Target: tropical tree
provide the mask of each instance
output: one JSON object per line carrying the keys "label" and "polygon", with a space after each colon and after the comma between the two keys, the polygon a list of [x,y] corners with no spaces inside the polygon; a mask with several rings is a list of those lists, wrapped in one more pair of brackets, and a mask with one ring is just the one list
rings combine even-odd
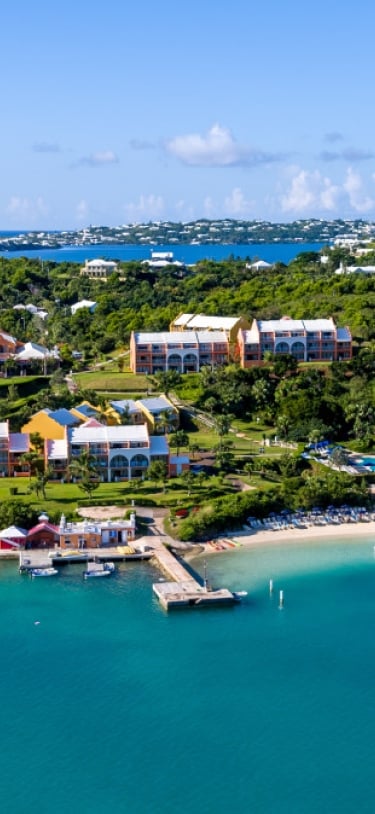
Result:
{"label": "tropical tree", "polygon": [[42,464],[42,460],[40,456],[37,452],[31,450],[31,451],[23,453],[20,457],[20,463],[27,465],[29,469],[29,481],[31,486],[31,479],[33,475],[35,475],[40,468]]}
{"label": "tropical tree", "polygon": [[183,482],[187,489],[188,495],[190,496],[192,492],[196,482],[194,474],[190,471],[188,470],[184,472],[183,472],[181,476]]}
{"label": "tropical tree", "polygon": [[156,460],[151,462],[147,472],[147,478],[152,481],[156,483],[161,482],[164,486],[168,478],[168,470],[167,465],[164,461],[160,460]]}
{"label": "tropical tree", "polygon": [[100,482],[99,473],[99,469],[97,463],[97,459],[89,451],[84,451],[72,460],[69,466],[69,474],[78,481],[78,485],[89,497],[98,487]]}
{"label": "tropical tree", "polygon": [[161,392],[163,392],[166,396],[181,383],[181,375],[178,371],[174,370],[167,370],[165,371],[161,371],[155,374],[155,379]]}
{"label": "tropical tree", "polygon": [[189,443],[189,437],[186,431],[180,429],[170,435],[169,440],[171,447],[176,448],[176,454],[179,455],[179,452],[182,447],[187,447]]}
{"label": "tropical tree", "polygon": [[223,445],[223,440],[226,435],[228,435],[230,429],[233,416],[229,414],[223,414],[216,417],[215,428],[217,433],[219,437],[219,449],[222,449]]}
{"label": "tropical tree", "polygon": [[43,471],[39,470],[36,472],[36,476],[34,484],[35,491],[38,497],[41,493],[44,500],[46,497],[46,486],[51,476],[52,472],[48,467],[47,469]]}

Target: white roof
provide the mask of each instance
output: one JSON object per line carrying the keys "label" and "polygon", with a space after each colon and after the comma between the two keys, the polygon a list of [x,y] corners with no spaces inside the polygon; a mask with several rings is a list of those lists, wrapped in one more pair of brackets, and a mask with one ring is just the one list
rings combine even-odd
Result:
{"label": "white roof", "polygon": [[153,397],[139,400],[139,404],[143,406],[152,414],[157,414],[162,411],[166,411],[175,412],[173,405],[165,396],[162,395],[158,397]]}
{"label": "white roof", "polygon": [[195,331],[173,331],[169,332],[138,332],[134,334],[136,344],[172,344],[197,343],[197,336]]}
{"label": "white roof", "polygon": [[199,344],[208,343],[223,343],[228,344],[228,340],[227,335],[224,330],[210,330],[208,331],[199,331],[197,334],[197,339]]}
{"label": "white roof", "polygon": [[148,442],[148,433],[146,425],[105,426],[103,425],[91,427],[84,424],[79,427],[70,430],[70,438],[72,444],[80,444],[97,442],[98,443],[125,443],[133,441],[140,442]]}
{"label": "white roof", "polygon": [[123,400],[114,400],[109,402],[110,406],[117,412],[121,414],[128,411],[129,415],[136,413],[140,413],[141,411],[139,406],[135,400],[129,399],[125,399]]}
{"label": "white roof", "polygon": [[306,331],[310,332],[315,331],[330,331],[335,330],[335,324],[332,318],[326,319],[303,320],[301,319],[297,320],[293,319],[285,318],[284,319],[274,320],[258,321],[258,325],[260,332]]}
{"label": "white roof", "polygon": [[352,273],[375,273],[375,266],[371,265],[368,265],[364,266],[348,266],[343,269],[347,272]]}
{"label": "white roof", "polygon": [[20,538],[24,539],[27,535],[27,531],[21,528],[14,525],[7,528],[0,531],[0,538]]}
{"label": "white roof", "polygon": [[250,268],[254,268],[258,270],[260,269],[264,269],[271,268],[272,266],[273,265],[263,260],[260,260],[250,264]]}
{"label": "white roof", "polygon": [[26,342],[21,351],[16,354],[16,359],[20,360],[43,359],[49,357],[59,358],[57,352],[48,350],[46,347],[40,345],[33,342]]}
{"label": "white roof", "polygon": [[68,447],[66,439],[61,439],[59,440],[49,440],[47,443],[47,452],[48,460],[68,459]]}
{"label": "white roof", "polygon": [[184,314],[175,320],[175,325],[183,325],[192,330],[195,329],[199,330],[202,329],[229,330],[237,324],[239,317],[210,316],[199,314]]}
{"label": "white roof", "polygon": [[100,267],[105,268],[115,268],[117,264],[113,261],[106,261],[102,259],[94,259],[90,261],[85,260],[85,266],[88,267],[96,268]]}
{"label": "white roof", "polygon": [[75,315],[76,311],[82,308],[86,308],[94,310],[97,304],[95,301],[86,300],[84,299],[71,306],[71,313]]}
{"label": "white roof", "polygon": [[195,314],[191,314],[187,313],[185,314],[181,314],[178,318],[174,320],[174,324],[177,326],[182,325],[180,326],[185,326],[194,315]]}

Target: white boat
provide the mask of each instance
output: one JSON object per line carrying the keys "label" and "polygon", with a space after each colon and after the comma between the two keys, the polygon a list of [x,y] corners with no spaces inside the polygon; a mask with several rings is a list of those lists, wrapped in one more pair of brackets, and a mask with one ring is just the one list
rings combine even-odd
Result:
{"label": "white boat", "polygon": [[29,573],[32,578],[43,577],[49,577],[54,576],[58,574],[58,570],[52,567],[46,567],[44,568],[34,568],[30,569]]}
{"label": "white boat", "polygon": [[115,570],[115,566],[113,562],[103,563],[89,562],[87,566],[87,570],[83,574],[84,579],[93,578],[107,577],[111,575]]}

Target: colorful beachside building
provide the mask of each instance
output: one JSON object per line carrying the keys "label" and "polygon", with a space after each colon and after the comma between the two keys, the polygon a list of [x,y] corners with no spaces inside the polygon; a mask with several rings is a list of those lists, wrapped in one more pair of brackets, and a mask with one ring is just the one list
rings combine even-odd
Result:
{"label": "colorful beachside building", "polygon": [[165,436],[150,436],[146,424],[138,425],[118,425],[114,426],[102,425],[93,418],[82,426],[71,428],[66,431],[65,439],[47,440],[45,446],[45,458],[46,464],[50,470],[52,479],[70,480],[69,464],[86,451],[95,458],[99,477],[102,482],[111,482],[145,478],[151,463],[156,460],[164,462],[169,473],[169,447]]}
{"label": "colorful beachside building", "polygon": [[22,433],[38,433],[43,439],[58,440],[63,440],[66,435],[66,428],[76,426],[82,422],[82,418],[78,418],[65,408],[61,408],[53,411],[47,408],[36,412],[27,423],[22,428]]}
{"label": "colorful beachside building", "polygon": [[43,513],[38,518],[39,522],[28,531],[25,543],[25,548],[30,549],[41,549],[53,548],[59,544],[59,535],[57,526],[49,522],[49,518],[47,514]]}
{"label": "colorful beachside building", "polygon": [[180,373],[198,372],[203,365],[216,366],[226,364],[230,357],[230,343],[224,330],[180,331],[166,332],[132,332],[130,342],[130,366],[133,373],[153,374],[169,370],[175,370]]}
{"label": "colorful beachside building", "polygon": [[0,550],[19,550],[24,548],[27,536],[27,531],[21,528],[14,525],[1,530],[0,533]]}
{"label": "colorful beachside building", "polygon": [[128,519],[120,520],[110,520],[94,522],[86,520],[77,522],[67,522],[64,515],[61,516],[60,523],[58,528],[59,546],[62,549],[81,549],[107,547],[127,546],[129,542],[134,541],[136,533],[136,517],[133,511]]}
{"label": "colorful beachside building", "polygon": [[299,361],[338,361],[352,359],[352,337],[348,327],[341,328],[337,327],[333,319],[292,319],[288,317],[284,317],[278,320],[260,320],[254,319],[250,330],[241,330],[238,335],[238,351],[240,363],[243,368],[253,367],[262,364],[267,353],[284,355],[289,353]]}
{"label": "colorful beachside building", "polygon": [[122,400],[110,400],[108,407],[105,411],[105,418],[108,425],[126,424],[126,423],[138,425],[145,423],[145,416],[141,406],[140,402],[130,399],[126,399]]}

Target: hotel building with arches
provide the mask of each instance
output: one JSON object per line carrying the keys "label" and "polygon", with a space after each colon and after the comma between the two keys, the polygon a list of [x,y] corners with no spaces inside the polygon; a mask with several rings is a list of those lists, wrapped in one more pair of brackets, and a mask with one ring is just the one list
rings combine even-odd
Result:
{"label": "hotel building with arches", "polygon": [[238,346],[240,363],[242,367],[246,368],[262,364],[266,354],[281,355],[290,354],[299,361],[307,362],[324,361],[344,361],[352,358],[352,337],[348,327],[338,328],[332,318],[324,319],[292,319],[288,317],[284,317],[278,320],[258,320],[254,319],[250,330],[241,330],[238,334]]}

